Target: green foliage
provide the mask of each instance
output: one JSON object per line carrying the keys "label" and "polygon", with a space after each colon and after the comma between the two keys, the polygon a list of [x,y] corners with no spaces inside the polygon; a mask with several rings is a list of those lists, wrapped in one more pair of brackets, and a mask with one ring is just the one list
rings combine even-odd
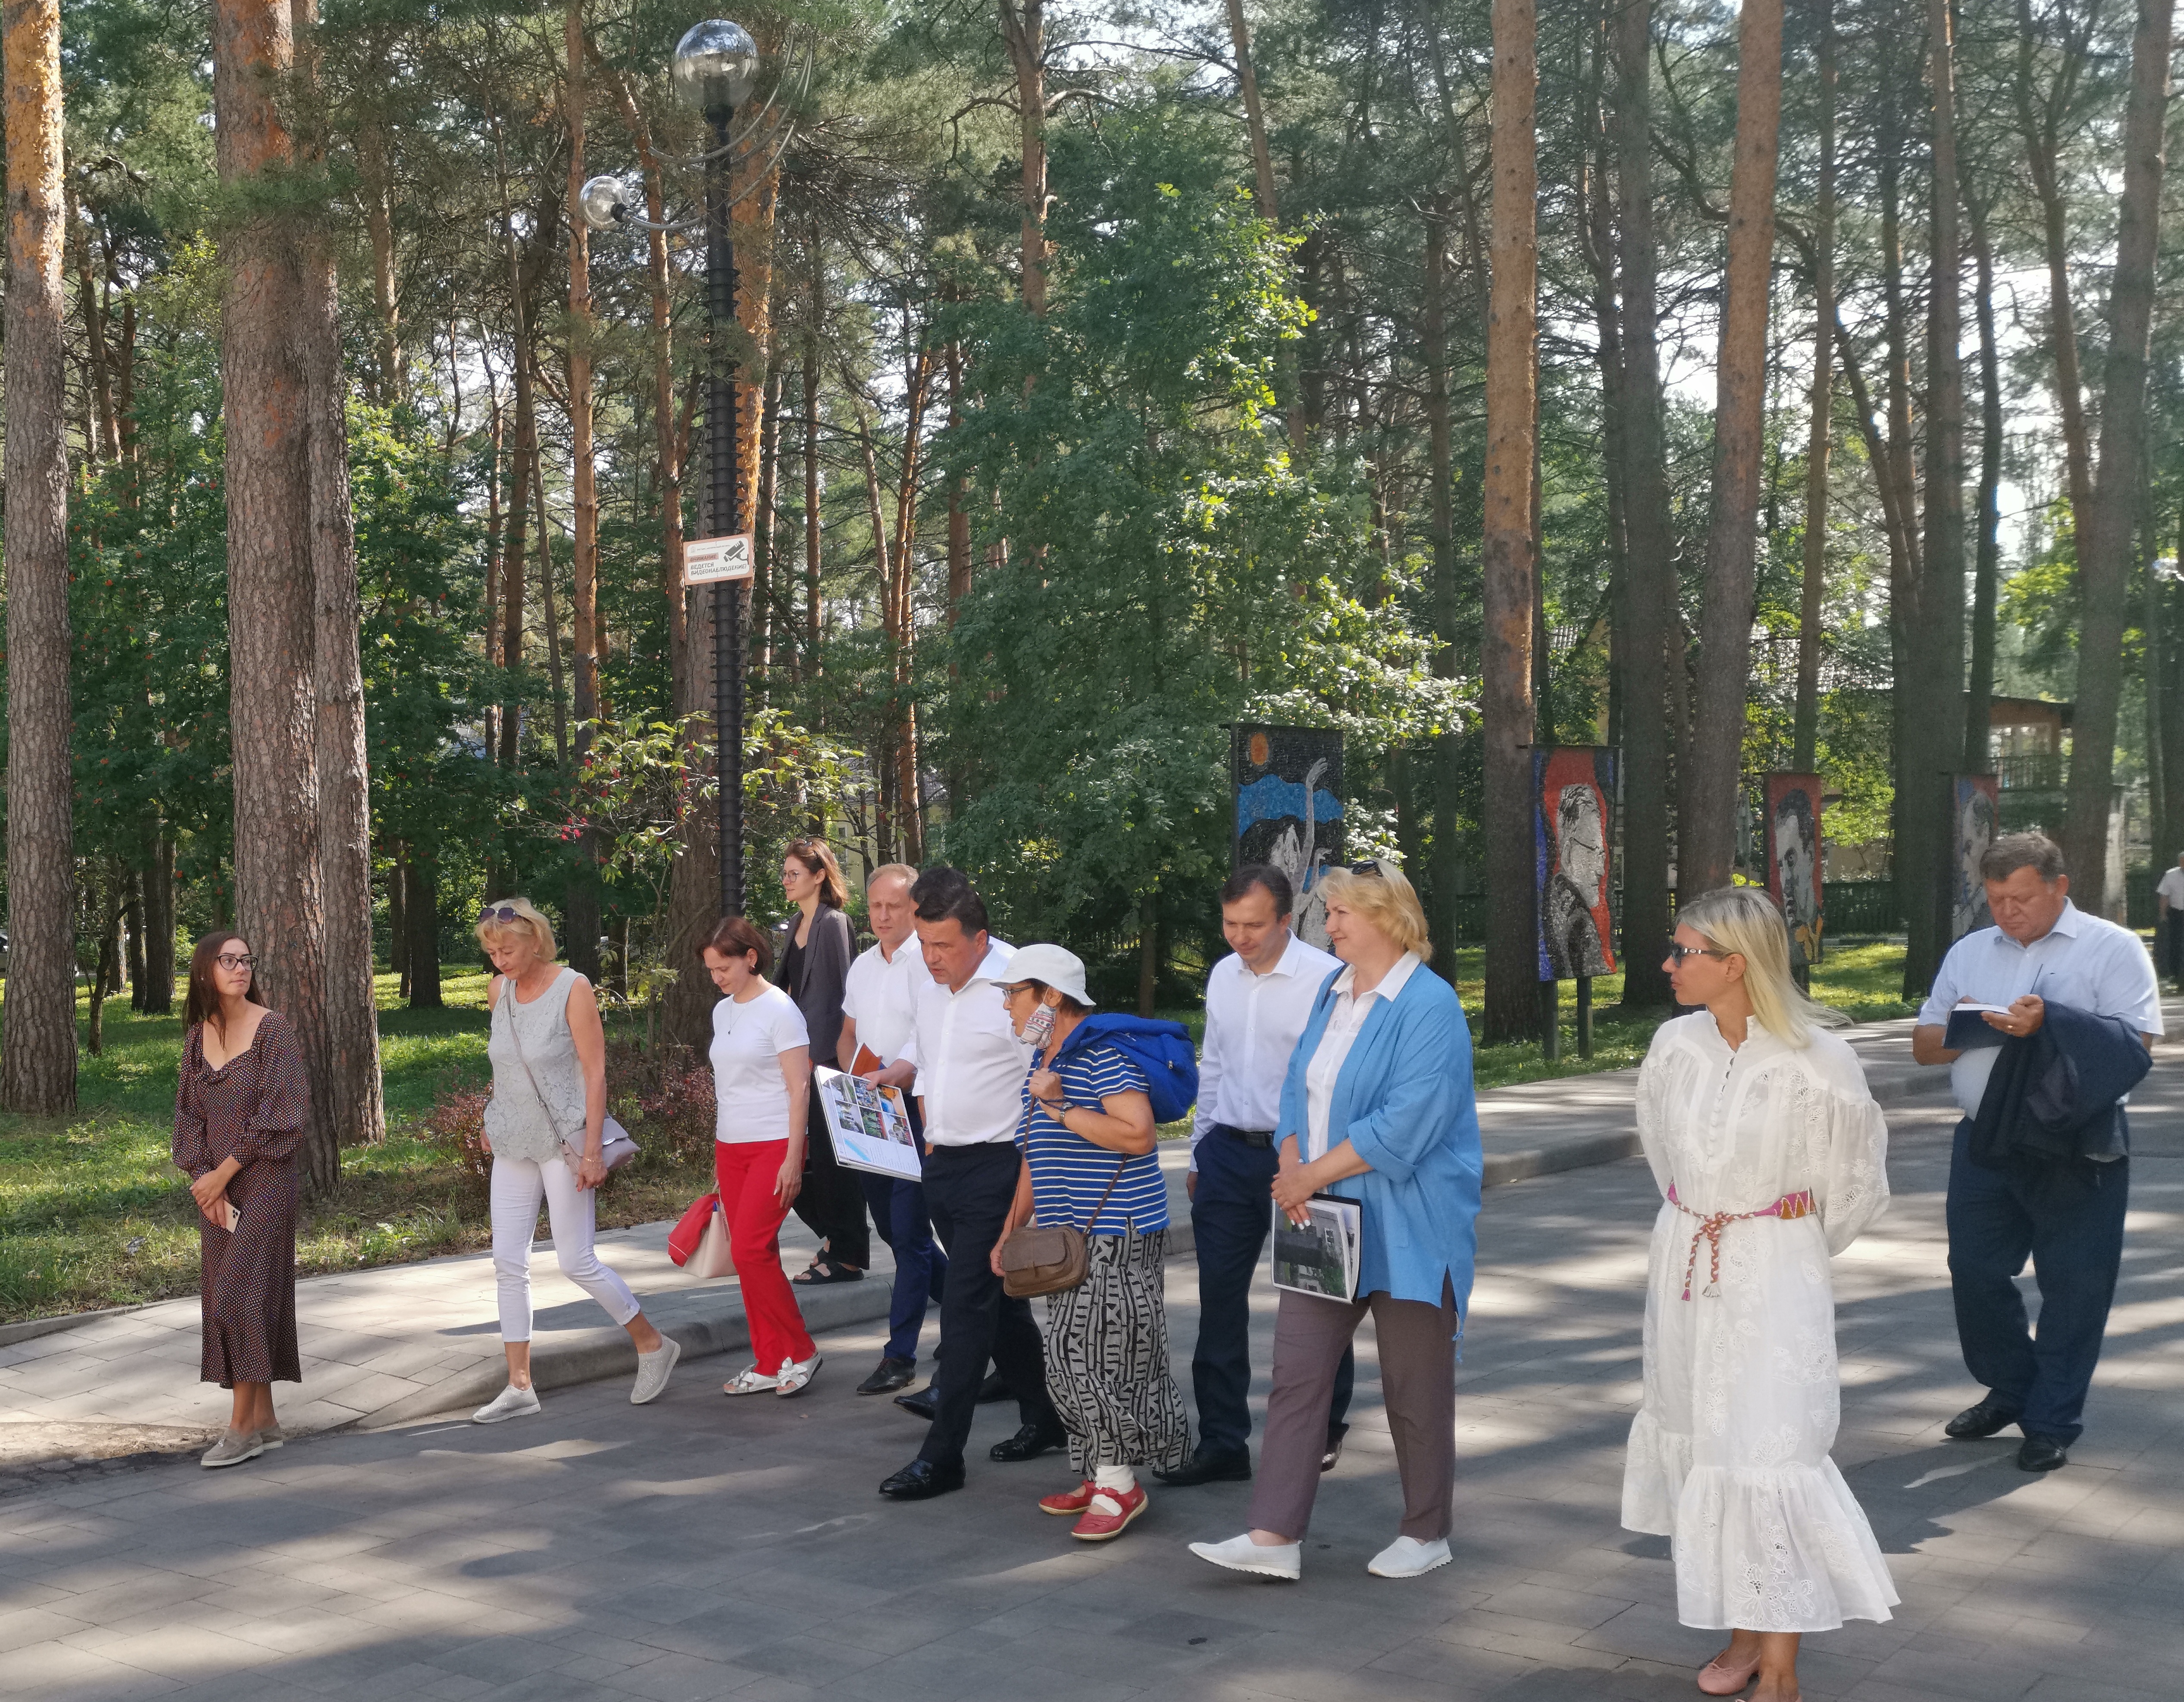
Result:
{"label": "green foliage", "polygon": [[958,615],[945,659],[961,681],[944,702],[939,761],[965,783],[948,826],[947,853],[983,874],[1021,929],[1107,921],[1140,896],[1207,880],[1226,861],[1225,722],[1263,718],[1345,726],[1361,756],[1454,723],[1458,703],[1428,671],[1429,642],[1398,612],[1415,564],[1385,568],[1370,555],[1368,521],[1354,486],[1293,461],[1273,409],[1278,350],[1299,335],[1307,314],[1289,292],[1289,242],[1268,227],[1191,126],[1159,108],[1123,114],[1057,152],[1053,170],[1068,214],[1056,220],[1055,301],[1042,320],[1009,299],[983,299],[961,315],[982,391],[939,447],[946,468],[971,481],[972,509],[1006,559],[981,571]]}

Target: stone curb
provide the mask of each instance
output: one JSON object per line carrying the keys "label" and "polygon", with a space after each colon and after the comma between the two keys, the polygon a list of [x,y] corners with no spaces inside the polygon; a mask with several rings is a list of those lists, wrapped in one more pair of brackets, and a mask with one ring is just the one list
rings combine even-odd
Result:
{"label": "stone curb", "polygon": [[0,1325],[0,1348],[59,1332],[75,1329],[143,1310],[143,1305],[138,1304],[32,1319]]}

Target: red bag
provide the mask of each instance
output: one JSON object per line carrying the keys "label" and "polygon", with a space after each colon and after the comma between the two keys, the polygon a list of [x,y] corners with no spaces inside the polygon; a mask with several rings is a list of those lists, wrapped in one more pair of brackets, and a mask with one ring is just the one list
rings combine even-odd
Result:
{"label": "red bag", "polygon": [[697,1250],[719,1205],[719,1195],[716,1193],[702,1197],[685,1212],[668,1238],[667,1247],[670,1259],[677,1266],[685,1266]]}

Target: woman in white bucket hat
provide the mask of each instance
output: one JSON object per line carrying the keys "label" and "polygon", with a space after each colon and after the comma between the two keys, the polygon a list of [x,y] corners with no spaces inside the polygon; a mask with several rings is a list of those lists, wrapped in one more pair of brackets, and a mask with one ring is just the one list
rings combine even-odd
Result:
{"label": "woman in white bucket hat", "polygon": [[1189,1453],[1188,1412],[1171,1371],[1163,1293],[1168,1208],[1147,1075],[1123,1048],[1100,1036],[1106,1018],[1080,1034],[1093,1010],[1080,959],[1056,944],[1022,947],[1010,961],[1002,990],[1017,1032],[1034,1047],[1017,1137],[1025,1160],[1006,1231],[1029,1221],[1080,1227],[1089,1238],[1089,1271],[1081,1286],[1048,1296],[1045,1360],[1048,1391],[1065,1426],[1076,1488],[1041,1499],[1042,1511],[1077,1519],[1073,1536],[1097,1542],[1117,1537],[1148,1505],[1136,1467],[1178,1466]]}

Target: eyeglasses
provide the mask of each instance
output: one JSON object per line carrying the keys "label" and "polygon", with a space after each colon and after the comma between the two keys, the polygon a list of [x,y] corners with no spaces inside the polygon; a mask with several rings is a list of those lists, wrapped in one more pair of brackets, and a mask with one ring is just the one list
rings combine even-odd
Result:
{"label": "eyeglasses", "polygon": [[1349,872],[1360,876],[1380,877],[1382,872],[1379,860],[1375,859],[1369,859],[1348,865]]}
{"label": "eyeglasses", "polygon": [[220,967],[231,971],[236,970],[254,968],[254,956],[230,954],[223,954],[216,957],[214,961]]}
{"label": "eyeglasses", "polygon": [[1702,947],[1690,947],[1671,940],[1665,948],[1664,954],[1669,961],[1677,967],[1680,967],[1686,959],[1696,956],[1724,959],[1737,954]]}
{"label": "eyeglasses", "polygon": [[519,911],[512,906],[504,905],[497,907],[488,906],[481,912],[478,920],[481,924],[493,921],[510,922],[524,920]]}

